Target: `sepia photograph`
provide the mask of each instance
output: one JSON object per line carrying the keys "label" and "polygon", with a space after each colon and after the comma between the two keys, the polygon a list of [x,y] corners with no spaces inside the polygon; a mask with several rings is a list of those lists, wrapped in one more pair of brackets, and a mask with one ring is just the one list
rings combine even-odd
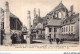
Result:
{"label": "sepia photograph", "polygon": [[47,50],[48,51],[58,51],[58,50],[62,51],[66,50],[64,51],[79,51],[79,0],[0,0],[0,51],[18,51],[16,50],[21,51],[27,51],[27,50],[29,51],[34,50],[32,51],[38,50],[43,51]]}

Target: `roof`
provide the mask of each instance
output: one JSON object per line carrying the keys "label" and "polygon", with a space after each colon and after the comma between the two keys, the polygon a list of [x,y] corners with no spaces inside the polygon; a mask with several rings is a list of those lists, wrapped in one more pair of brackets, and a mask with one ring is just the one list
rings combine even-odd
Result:
{"label": "roof", "polygon": [[10,17],[15,19],[19,21],[18,22],[22,25],[22,23],[19,18],[10,12]]}
{"label": "roof", "polygon": [[66,20],[72,19],[76,17],[78,18],[79,17],[79,13],[76,14],[71,16],[65,19]]}
{"label": "roof", "polygon": [[54,11],[58,10],[62,8],[66,10],[68,9],[62,4],[64,3],[60,2],[61,3],[57,6],[56,7],[54,10]]}
{"label": "roof", "polygon": [[68,9],[64,6],[62,2],[59,2],[61,3],[52,10],[52,11],[47,14],[47,15],[51,15],[54,14],[52,13],[61,9],[64,11],[66,10],[68,13]]}
{"label": "roof", "polygon": [[52,19],[54,20],[50,19],[47,23],[47,26],[61,26],[61,20],[57,19]]}
{"label": "roof", "polygon": [[10,17],[17,18],[19,18],[13,14],[10,12]]}
{"label": "roof", "polygon": [[[19,18],[13,14],[10,12],[10,17],[17,18]],[[1,8],[0,7],[0,12],[3,11],[5,11]]]}
{"label": "roof", "polygon": [[39,22],[35,28],[36,29],[43,29],[43,24],[40,23]]}
{"label": "roof", "polygon": [[[10,17],[17,19],[20,23],[21,25],[22,23],[17,16],[16,16],[10,12]],[[0,12],[3,11],[3,12],[5,11],[1,8],[0,7]]]}
{"label": "roof", "polygon": [[62,25],[74,24],[76,21],[77,20],[79,19],[79,13],[76,14],[66,18],[62,23]]}

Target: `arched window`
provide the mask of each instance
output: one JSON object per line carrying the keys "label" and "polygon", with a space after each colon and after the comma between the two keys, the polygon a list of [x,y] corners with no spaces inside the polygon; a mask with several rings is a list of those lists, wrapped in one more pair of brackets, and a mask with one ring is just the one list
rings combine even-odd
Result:
{"label": "arched window", "polygon": [[59,11],[58,16],[60,19],[62,15],[61,16],[61,12],[60,13]]}

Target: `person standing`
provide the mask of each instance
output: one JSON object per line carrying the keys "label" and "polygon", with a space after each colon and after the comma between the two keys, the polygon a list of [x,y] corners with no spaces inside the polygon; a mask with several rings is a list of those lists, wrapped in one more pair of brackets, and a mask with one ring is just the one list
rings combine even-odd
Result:
{"label": "person standing", "polygon": [[48,35],[49,43],[52,44],[52,40],[50,35],[49,37]]}
{"label": "person standing", "polygon": [[59,38],[56,38],[56,41],[58,45],[60,40],[59,39]]}

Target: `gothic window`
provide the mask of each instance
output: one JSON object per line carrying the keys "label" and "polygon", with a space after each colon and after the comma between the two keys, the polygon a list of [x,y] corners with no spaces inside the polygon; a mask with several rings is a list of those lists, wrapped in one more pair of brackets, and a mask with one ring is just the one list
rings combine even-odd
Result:
{"label": "gothic window", "polygon": [[59,12],[58,15],[59,18],[61,18],[61,12]]}

